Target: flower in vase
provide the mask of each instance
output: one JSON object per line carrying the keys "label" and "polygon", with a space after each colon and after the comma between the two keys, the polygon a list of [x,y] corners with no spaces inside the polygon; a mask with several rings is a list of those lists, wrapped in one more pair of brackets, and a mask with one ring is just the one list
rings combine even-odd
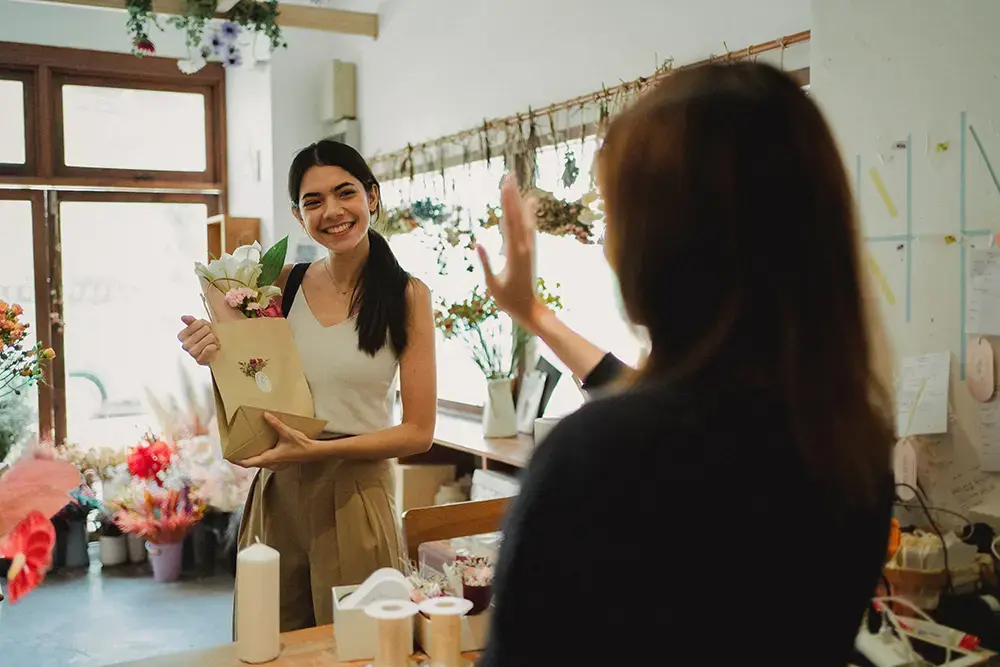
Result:
{"label": "flower in vase", "polygon": [[53,525],[45,515],[38,511],[33,511],[6,537],[0,547],[0,555],[12,562],[7,574],[8,590],[11,604],[15,603],[42,582],[51,563],[52,553],[55,542],[55,531]]}
{"label": "flower in vase", "polygon": [[167,468],[170,464],[173,453],[170,445],[160,440],[155,440],[151,436],[147,436],[146,440],[138,446],[130,453],[127,461],[129,470],[133,476],[142,479],[151,480],[156,479],[158,474]]}

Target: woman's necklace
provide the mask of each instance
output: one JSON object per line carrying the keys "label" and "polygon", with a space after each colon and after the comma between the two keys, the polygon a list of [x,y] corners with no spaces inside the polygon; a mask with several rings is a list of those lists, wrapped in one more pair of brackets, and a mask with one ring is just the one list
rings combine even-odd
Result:
{"label": "woman's necklace", "polygon": [[334,287],[340,295],[347,295],[353,288],[353,286],[345,288],[338,284],[333,275],[329,260],[328,258],[324,263],[324,266],[328,275],[329,276]]}

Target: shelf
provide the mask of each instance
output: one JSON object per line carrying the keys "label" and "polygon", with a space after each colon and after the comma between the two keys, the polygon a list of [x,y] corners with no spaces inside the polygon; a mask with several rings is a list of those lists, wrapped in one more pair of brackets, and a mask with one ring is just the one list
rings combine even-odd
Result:
{"label": "shelf", "polygon": [[479,420],[447,413],[438,412],[433,444],[464,452],[490,460],[500,462],[520,468],[525,468],[534,450],[534,442],[531,436],[520,434],[513,438],[484,438],[482,431],[482,426]]}

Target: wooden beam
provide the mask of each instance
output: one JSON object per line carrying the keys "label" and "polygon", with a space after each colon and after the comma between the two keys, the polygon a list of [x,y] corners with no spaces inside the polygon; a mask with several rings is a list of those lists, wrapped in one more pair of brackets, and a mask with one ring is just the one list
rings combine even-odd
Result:
{"label": "wooden beam", "polygon": [[[328,8],[282,3],[279,8],[278,25],[284,28],[302,28],[378,38],[378,14],[359,12]],[[59,4],[123,10],[125,0],[23,0],[45,4]],[[156,14],[175,15],[183,14],[184,0],[155,0],[153,7]]]}

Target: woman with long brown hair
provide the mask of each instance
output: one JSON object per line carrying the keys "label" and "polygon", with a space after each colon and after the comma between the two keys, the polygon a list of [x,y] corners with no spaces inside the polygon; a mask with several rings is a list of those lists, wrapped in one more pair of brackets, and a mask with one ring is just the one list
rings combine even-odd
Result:
{"label": "woman with long brown hair", "polygon": [[628,318],[648,331],[651,351],[641,368],[633,372],[568,328],[534,296],[531,277],[533,218],[511,182],[503,196],[507,265],[495,275],[481,249],[488,288],[503,308],[550,347],[589,386],[618,382],[614,395],[590,403],[560,423],[536,453],[508,522],[499,564],[492,632],[484,665],[664,664],[670,655],[688,664],[739,664],[757,657],[767,664],[846,665],[865,608],[876,587],[886,547],[893,494],[889,452],[894,439],[892,402],[875,362],[874,317],[867,308],[851,191],[834,139],[817,107],[789,77],[768,66],[745,63],[704,67],[676,73],[613,120],[600,153],[597,176],[607,211],[605,253],[618,279]]}

